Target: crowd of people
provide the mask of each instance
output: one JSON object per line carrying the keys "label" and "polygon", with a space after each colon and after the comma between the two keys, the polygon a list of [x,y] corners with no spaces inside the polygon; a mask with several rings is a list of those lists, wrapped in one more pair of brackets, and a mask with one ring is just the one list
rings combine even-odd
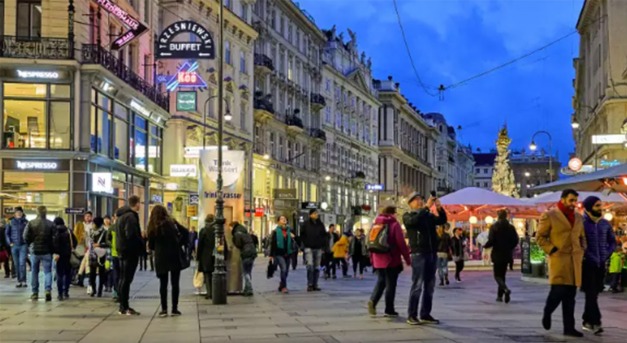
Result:
{"label": "crowd of people", "polygon": [[[0,249],[7,257],[3,264],[6,278],[14,277],[18,288],[27,287],[26,265],[30,263],[32,300],[39,300],[39,272],[43,268],[45,300],[52,301],[52,269],[55,265],[59,301],[69,298],[70,284],[83,287],[85,277],[89,278],[88,293],[93,297],[102,297],[104,293],[111,291],[122,315],[140,315],[129,305],[129,292],[137,268],[147,270],[148,260],[160,283],[161,317],[180,315],[178,307],[181,271],[189,267],[193,258],[197,260],[197,273],[206,289],[206,298],[212,298],[212,277],[216,258],[231,258],[228,250],[238,250],[237,261],[243,283],[242,295],[253,296],[252,272],[259,245],[258,238],[237,221],[229,223],[230,239],[216,245],[216,218],[212,214],[206,215],[204,228],[198,233],[190,231],[171,217],[166,208],[160,205],[153,206],[146,230],[142,232],[138,214],[141,199],[133,195],[127,205],[117,210],[113,216],[95,217],[88,211],[71,231],[62,218],[47,219],[46,207],[40,206],[36,220],[27,221],[21,207],[16,207],[14,218],[0,226]],[[403,230],[394,206],[384,207],[367,233],[362,229],[347,225],[342,232],[337,232],[334,224],[325,227],[316,209],[310,210],[297,235],[285,216],[278,216],[276,228],[262,241],[264,253],[269,257],[268,278],[279,270],[278,291],[287,295],[290,267],[295,268],[298,252],[302,250],[306,267],[308,292],[320,292],[319,280],[322,273],[325,279],[336,279],[339,268],[344,278],[349,278],[349,260],[352,266],[352,277],[361,280],[367,267],[372,267],[377,279],[366,307],[369,314],[376,317],[379,301],[384,298],[385,307],[383,315],[391,318],[400,316],[395,309],[396,287],[404,264],[411,268],[411,283],[406,322],[411,325],[440,323],[431,314],[436,283],[443,287],[449,285],[449,262],[455,262],[455,282],[460,282],[466,256],[466,242],[461,227],[451,230],[445,211],[434,194],[427,198],[414,192],[408,198],[409,210],[402,215]],[[545,305],[542,326],[549,331],[551,327],[551,315],[561,303],[565,336],[582,337],[582,333],[575,329],[574,311],[577,288],[586,294],[582,329],[599,335],[603,331],[598,296],[604,289],[608,271],[612,290],[618,290],[627,247],[617,243],[611,224],[602,217],[602,201],[594,196],[583,200],[584,215],[577,213],[578,193],[573,190],[565,190],[555,208],[541,216],[536,236],[537,244],[548,254],[550,291]],[[518,233],[508,218],[508,210],[497,211],[497,220],[489,229],[483,248],[489,249],[496,283],[496,301],[510,303],[512,292],[506,281],[506,272],[513,263],[513,253],[519,244]],[[168,306],[168,284],[172,292],[171,307]]]}

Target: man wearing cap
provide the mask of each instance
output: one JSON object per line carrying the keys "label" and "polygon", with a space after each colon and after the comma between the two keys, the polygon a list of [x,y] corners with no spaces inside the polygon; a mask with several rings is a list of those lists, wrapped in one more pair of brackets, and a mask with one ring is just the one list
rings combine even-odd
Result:
{"label": "man wearing cap", "polygon": [[606,263],[616,248],[616,241],[611,223],[606,220],[602,217],[602,202],[598,197],[590,196],[583,201],[583,205],[585,210],[583,221],[587,245],[584,254],[584,258],[582,268],[582,283],[581,288],[585,295],[585,308],[583,316],[583,330],[596,334],[600,334],[603,330],[601,324],[601,315],[598,303],[598,296],[604,287],[605,269]]}
{"label": "man wearing cap", "polygon": [[309,212],[309,219],[304,222],[301,228],[301,242],[304,247],[304,251],[306,262],[308,287],[307,292],[316,291],[320,291],[318,284],[320,269],[320,264],[322,256],[322,248],[325,246],[327,234],[323,223],[319,218],[319,212],[315,209],[311,209]]}
{"label": "man wearing cap", "polygon": [[[432,304],[436,278],[438,242],[437,225],[444,225],[447,221],[447,216],[438,199],[432,196],[427,200],[426,205],[423,196],[414,191],[409,197],[408,203],[412,211],[403,214],[403,220],[409,241],[411,253],[412,283],[410,294],[407,323],[411,325],[426,324],[437,324],[440,322],[431,316]],[[423,301],[420,310],[420,317],[418,317],[418,306],[422,296]],[[434,215],[430,209],[435,205],[437,209],[438,215]]]}
{"label": "man wearing cap", "polygon": [[10,221],[6,230],[6,236],[7,242],[11,248],[11,252],[17,273],[17,281],[16,288],[27,287],[26,280],[26,262],[28,251],[28,245],[23,237],[24,231],[28,223],[27,219],[24,216],[23,208],[19,206],[15,208],[14,216]]}

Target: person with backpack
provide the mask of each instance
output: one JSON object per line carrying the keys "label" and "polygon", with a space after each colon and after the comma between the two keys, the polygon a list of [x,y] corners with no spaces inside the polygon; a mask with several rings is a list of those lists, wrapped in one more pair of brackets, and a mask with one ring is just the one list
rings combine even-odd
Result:
{"label": "person with backpack", "polygon": [[309,219],[302,224],[301,231],[301,241],[303,245],[306,262],[308,287],[307,290],[309,292],[322,290],[318,286],[318,282],[320,270],[320,265],[322,257],[322,249],[324,248],[327,234],[323,223],[319,218],[318,210],[312,208],[309,212]]}
{"label": "person with backpack", "polygon": [[235,221],[230,224],[233,231],[233,243],[240,251],[242,267],[242,274],[244,283],[243,296],[253,296],[252,277],[252,271],[257,254],[257,250],[254,241],[246,228],[238,222]]}
{"label": "person with backpack", "polygon": [[[407,324],[411,325],[426,324],[437,324],[440,322],[431,316],[436,278],[437,264],[438,241],[437,226],[447,224],[447,215],[433,191],[431,197],[425,202],[423,196],[414,191],[409,197],[408,203],[411,210],[403,215],[403,220],[407,233],[411,250],[412,266],[412,283],[409,300]],[[434,215],[431,210],[435,206],[439,215]],[[421,297],[420,317],[418,317],[418,308]]]}
{"label": "person with backpack", "polygon": [[373,268],[375,268],[377,276],[377,281],[371,295],[368,305],[368,311],[371,316],[376,316],[376,307],[385,290],[385,317],[394,318],[399,315],[395,310],[394,304],[398,277],[403,268],[402,259],[404,259],[407,265],[411,267],[411,260],[408,247],[405,241],[401,226],[396,217],[396,206],[386,206],[375,220],[368,237],[368,249],[371,255]]}
{"label": "person with backpack", "polygon": [[66,226],[63,219],[59,217],[56,217],[53,222],[55,225],[55,231],[53,235],[54,259],[56,262],[56,272],[58,295],[58,300],[62,301],[69,298],[69,289],[71,281],[71,269],[70,258],[76,244],[76,238],[72,232]]}

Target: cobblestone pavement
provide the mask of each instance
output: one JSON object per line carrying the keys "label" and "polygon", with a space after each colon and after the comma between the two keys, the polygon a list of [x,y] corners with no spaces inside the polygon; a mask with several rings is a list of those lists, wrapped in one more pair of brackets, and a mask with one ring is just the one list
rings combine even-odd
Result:
{"label": "cobblestone pavement", "polygon": [[[322,293],[306,293],[305,270],[301,264],[296,271],[290,271],[289,284],[291,291],[287,296],[276,293],[277,279],[266,280],[265,272],[266,259],[259,258],[254,273],[255,297],[229,297],[229,306],[215,306],[208,300],[193,294],[191,269],[182,275],[181,317],[159,318],[158,282],[152,272],[138,272],[132,290],[134,297],[130,304],[143,314],[136,317],[119,316],[116,312],[117,306],[109,299],[88,298],[83,288],[72,288],[69,300],[62,302],[56,301],[56,290],[51,303],[29,301],[30,289],[15,289],[13,280],[0,278],[0,342],[228,342],[402,342],[406,341],[445,342],[560,342],[569,341],[592,342],[627,342],[627,296],[603,293],[600,300],[606,332],[601,338],[588,335],[583,339],[565,339],[561,334],[561,315],[559,309],[554,316],[554,329],[548,333],[540,327],[540,315],[549,286],[521,281],[519,272],[510,272],[510,286],[513,291],[513,302],[507,305],[495,302],[495,285],[489,272],[466,272],[463,276],[464,283],[436,289],[433,315],[442,320],[442,325],[411,327],[404,323],[411,272],[407,268],[400,277],[397,298],[397,310],[402,315],[399,319],[371,318],[366,314],[366,305],[375,277],[368,272],[364,280],[344,279],[321,281]],[[579,293],[577,305],[577,321],[579,326],[584,301]]]}

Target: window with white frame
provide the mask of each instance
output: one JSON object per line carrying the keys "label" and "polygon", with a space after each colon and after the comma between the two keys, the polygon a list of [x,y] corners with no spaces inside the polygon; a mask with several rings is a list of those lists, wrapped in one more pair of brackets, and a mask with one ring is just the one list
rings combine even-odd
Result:
{"label": "window with white frame", "polygon": [[225,41],[224,45],[225,49],[225,54],[224,59],[225,57],[225,63],[230,65],[232,64],[231,53],[231,45],[229,41]]}

